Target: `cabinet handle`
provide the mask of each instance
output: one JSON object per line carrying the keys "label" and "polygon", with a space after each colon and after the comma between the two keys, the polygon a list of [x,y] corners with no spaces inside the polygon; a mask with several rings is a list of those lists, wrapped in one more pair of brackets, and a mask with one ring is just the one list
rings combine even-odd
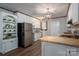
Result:
{"label": "cabinet handle", "polygon": [[69,49],[69,54],[71,57],[71,51]]}
{"label": "cabinet handle", "polygon": [[65,53],[66,56],[71,56],[71,50],[66,51],[66,55]]}

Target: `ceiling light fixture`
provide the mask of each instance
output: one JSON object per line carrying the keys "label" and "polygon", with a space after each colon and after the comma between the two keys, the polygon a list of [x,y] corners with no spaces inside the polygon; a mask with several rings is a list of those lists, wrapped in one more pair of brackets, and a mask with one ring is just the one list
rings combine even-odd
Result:
{"label": "ceiling light fixture", "polygon": [[43,19],[44,20],[46,20],[51,19],[52,15],[52,13],[51,13],[49,8],[46,8],[47,11]]}

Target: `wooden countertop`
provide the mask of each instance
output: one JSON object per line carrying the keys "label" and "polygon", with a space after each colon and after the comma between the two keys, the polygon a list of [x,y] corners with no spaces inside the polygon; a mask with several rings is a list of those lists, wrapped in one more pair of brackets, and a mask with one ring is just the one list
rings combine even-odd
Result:
{"label": "wooden countertop", "polygon": [[73,46],[79,47],[79,39],[73,38],[62,37],[54,36],[45,36],[39,39],[42,40],[40,41],[52,43],[61,44]]}

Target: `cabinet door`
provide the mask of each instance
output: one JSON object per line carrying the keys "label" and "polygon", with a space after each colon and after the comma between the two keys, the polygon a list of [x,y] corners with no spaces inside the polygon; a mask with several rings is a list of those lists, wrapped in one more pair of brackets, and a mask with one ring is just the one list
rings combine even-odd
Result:
{"label": "cabinet door", "polygon": [[6,51],[6,43],[3,43],[2,48],[2,53],[5,53]]}
{"label": "cabinet door", "polygon": [[77,55],[75,56],[79,56],[79,48],[77,48]]}
{"label": "cabinet door", "polygon": [[9,39],[11,40],[5,40],[3,43],[3,50],[2,48],[3,52],[1,53],[5,53],[17,48],[17,42],[14,38],[14,40]]}
{"label": "cabinet door", "polygon": [[36,41],[41,37],[41,33],[35,33],[34,36],[34,41]]}
{"label": "cabinet door", "polygon": [[10,40],[11,48],[10,49],[12,50],[17,48],[18,45],[16,44],[18,44],[16,39],[15,39],[11,41]]}
{"label": "cabinet door", "polygon": [[1,53],[5,53],[11,50],[11,46],[10,42],[6,41],[4,42],[3,43],[3,52]]}
{"label": "cabinet door", "polygon": [[36,28],[40,28],[40,21],[34,18],[32,18],[32,23],[35,29]]}
{"label": "cabinet door", "polygon": [[29,18],[29,23],[33,24],[32,23],[32,19],[34,18],[30,17]]}
{"label": "cabinet door", "polygon": [[78,18],[78,11],[79,13],[78,8],[78,4],[72,4],[72,17],[73,23],[76,22],[78,22],[79,21]]}
{"label": "cabinet door", "polygon": [[44,42],[42,45],[42,55],[45,56],[65,56],[66,54],[66,49],[64,45],[60,45],[56,44],[46,43]]}
{"label": "cabinet door", "polygon": [[79,48],[75,47],[72,49],[71,50],[71,56],[79,56]]}
{"label": "cabinet door", "polygon": [[67,56],[79,56],[79,48],[70,46],[66,46],[67,47],[66,50],[67,48],[66,54],[67,52]]}
{"label": "cabinet door", "polygon": [[2,38],[3,38],[2,34],[2,30],[0,30],[0,53],[2,50]]}

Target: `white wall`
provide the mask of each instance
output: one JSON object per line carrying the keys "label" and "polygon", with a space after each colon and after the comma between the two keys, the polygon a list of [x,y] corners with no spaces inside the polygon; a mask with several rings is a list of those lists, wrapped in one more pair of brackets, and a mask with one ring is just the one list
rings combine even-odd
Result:
{"label": "white wall", "polygon": [[67,30],[66,23],[66,18],[67,17],[63,18],[52,19],[49,21],[48,22],[48,29],[46,33],[48,34],[46,35],[57,36],[61,34]]}

